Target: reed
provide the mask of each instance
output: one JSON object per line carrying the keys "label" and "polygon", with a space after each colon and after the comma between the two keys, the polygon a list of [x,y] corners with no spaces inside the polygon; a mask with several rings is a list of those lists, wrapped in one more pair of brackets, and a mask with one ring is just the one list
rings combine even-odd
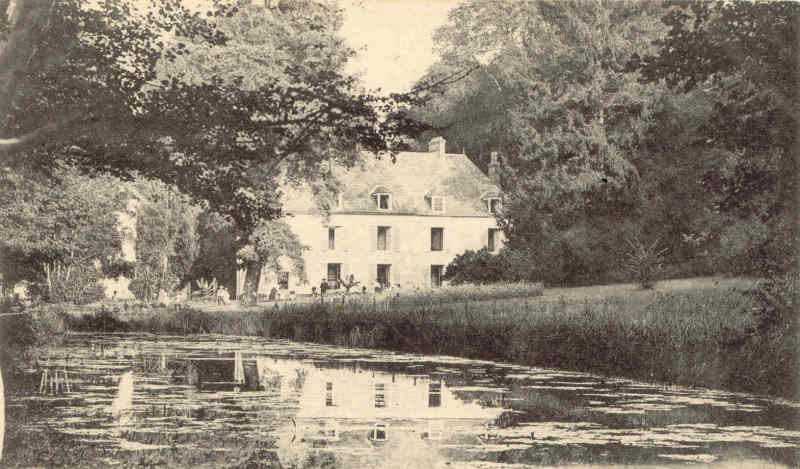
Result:
{"label": "reed", "polygon": [[797,375],[793,351],[796,343],[770,341],[753,336],[753,298],[736,289],[702,288],[643,296],[629,295],[587,299],[580,305],[562,298],[549,303],[530,296],[513,296],[532,291],[521,285],[506,285],[469,292],[452,290],[442,294],[420,293],[374,296],[327,297],[308,303],[275,303],[256,310],[207,312],[193,309],[163,309],[123,323],[126,330],[174,334],[212,333],[246,335],[427,354],[441,354],[591,372],[663,383],[759,392],[797,398],[793,382]]}

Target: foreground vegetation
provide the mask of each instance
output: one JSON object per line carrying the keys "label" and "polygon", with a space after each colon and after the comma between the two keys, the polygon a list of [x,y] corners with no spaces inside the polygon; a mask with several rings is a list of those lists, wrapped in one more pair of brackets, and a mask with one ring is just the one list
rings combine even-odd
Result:
{"label": "foreground vegetation", "polygon": [[800,398],[793,383],[800,378],[795,353],[799,346],[793,329],[769,328],[763,317],[753,313],[761,301],[756,295],[737,288],[695,288],[681,291],[587,298],[580,305],[563,297],[555,301],[544,301],[537,297],[456,300],[455,296],[425,294],[378,298],[371,297],[330,298],[312,303],[276,304],[261,309],[210,312],[191,308],[159,308],[143,314],[125,316],[123,311],[104,309],[78,317],[43,309],[34,314],[49,324],[61,321],[61,331],[149,332],[167,334],[197,334],[212,333],[269,337],[353,347],[365,347],[426,354],[440,354],[584,371],[663,383],[716,388]]}

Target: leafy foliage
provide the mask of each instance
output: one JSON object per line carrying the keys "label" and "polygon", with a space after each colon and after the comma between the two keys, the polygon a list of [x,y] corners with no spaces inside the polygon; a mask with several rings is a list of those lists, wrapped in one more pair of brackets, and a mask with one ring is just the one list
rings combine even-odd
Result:
{"label": "leafy foliage", "polygon": [[489,151],[500,150],[503,157],[504,214],[498,221],[505,231],[508,248],[527,259],[548,284],[583,284],[630,280],[623,240],[630,232],[640,232],[645,239],[659,239],[666,249],[664,275],[699,275],[714,272],[731,272],[761,275],[793,269],[796,213],[789,202],[796,198],[796,157],[798,51],[798,6],[788,2],[549,2],[498,2],[464,2],[451,11],[449,22],[436,33],[441,59],[420,84],[460,71],[443,89],[433,87],[431,101],[414,112],[446,135],[453,146],[465,148],[478,166],[485,167]]}
{"label": "leafy foliage", "polygon": [[326,1],[302,0],[281,3],[281,8],[239,7],[239,2],[214,1],[208,16],[184,7],[179,0],[156,0],[140,10],[132,0],[112,0],[89,4],[76,0],[32,2],[14,2],[2,15],[8,27],[0,54],[0,164],[52,169],[51,161],[69,161],[86,170],[130,178],[136,174],[171,185],[231,219],[241,229],[253,228],[259,220],[280,215],[278,177],[312,178],[319,173],[319,164],[332,156],[344,162],[353,162],[355,145],[376,153],[405,147],[401,137],[420,129],[401,109],[410,97],[379,98],[361,90],[356,80],[342,72],[345,61],[352,53],[336,35],[342,13]]}
{"label": "leafy foliage", "polygon": [[73,168],[61,167],[58,178],[37,173],[6,170],[0,182],[3,186],[0,196],[0,222],[5,227],[0,235],[0,251],[3,257],[2,267],[3,281],[7,287],[21,280],[32,281],[45,300],[81,303],[92,301],[101,293],[95,285],[101,276],[100,268],[116,260],[121,251],[121,240],[115,213],[123,208],[124,195],[108,188],[113,186],[109,177],[92,178],[82,175]]}
{"label": "leafy foliage", "polygon": [[[739,269],[767,275],[783,273],[796,268],[792,251],[792,232],[797,221],[795,208],[797,155],[796,131],[800,117],[797,82],[800,71],[800,48],[796,40],[800,27],[800,5],[792,2],[699,2],[679,2],[663,19],[670,29],[657,54],[634,58],[632,65],[641,71],[644,81],[653,82],[664,80],[670,86],[689,94],[699,95],[712,104],[708,119],[698,127],[696,143],[706,164],[702,176],[703,187],[711,194],[711,209],[734,220],[722,224],[716,234],[723,240],[723,254],[739,258]],[[750,261],[748,266],[740,265],[743,260]]]}
{"label": "leafy foliage", "polygon": [[657,275],[663,270],[664,264],[664,255],[668,250],[659,245],[659,240],[656,240],[649,244],[643,241],[639,233],[637,233],[626,239],[629,249],[627,257],[627,267],[642,289],[648,289],[653,287],[657,280]]}
{"label": "leafy foliage", "polygon": [[285,271],[285,263],[290,264],[292,273],[298,277],[301,282],[307,281],[304,260],[301,254],[310,248],[302,243],[285,220],[281,219],[261,222],[254,231],[246,245],[237,252],[237,258],[242,260],[248,269],[247,281],[249,289],[256,289],[263,268],[271,272]]}
{"label": "leafy foliage", "polygon": [[145,181],[139,180],[132,188],[135,201],[136,233],[136,262],[130,288],[137,297],[146,301],[155,300],[161,291],[171,292],[185,281],[198,254],[198,241],[196,233],[200,209],[183,196],[158,181]]}
{"label": "leafy foliage", "polygon": [[477,251],[469,250],[456,256],[447,267],[443,278],[454,285],[465,284],[463,283],[482,284],[499,283],[504,279],[502,263],[500,257],[489,252],[487,247]]}

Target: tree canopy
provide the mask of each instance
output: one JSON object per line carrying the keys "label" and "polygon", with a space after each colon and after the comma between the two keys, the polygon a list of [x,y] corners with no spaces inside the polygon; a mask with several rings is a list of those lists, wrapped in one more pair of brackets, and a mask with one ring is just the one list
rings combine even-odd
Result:
{"label": "tree canopy", "polygon": [[553,283],[590,283],[625,280],[623,238],[640,239],[649,246],[657,240],[666,247],[671,275],[693,275],[724,271],[759,273],[786,270],[791,256],[793,210],[789,208],[795,199],[798,59],[798,4],[787,2],[598,2],[541,0],[522,2],[465,1],[451,11],[448,22],[435,35],[440,57],[422,82],[461,71],[461,79],[432,91],[430,101],[416,108],[414,112],[484,168],[491,151],[499,151],[503,162],[504,211],[499,219],[508,239],[507,245],[535,266],[541,279]]}
{"label": "tree canopy", "polygon": [[216,0],[206,14],[186,8],[179,0],[156,0],[143,9],[130,0],[106,0],[89,4],[78,0],[9,1],[0,13],[0,141],[0,166],[52,168],[51,161],[68,162],[82,169],[130,179],[136,174],[170,184],[220,213],[231,217],[241,229],[252,229],[260,219],[271,219],[281,214],[277,178],[282,175],[299,179],[315,176],[320,162],[332,156],[346,162],[353,159],[355,145],[378,153],[404,148],[404,135],[420,130],[402,111],[403,97],[378,98],[362,89],[355,79],[341,70],[346,59],[352,54],[335,34],[342,14],[331,2],[309,0],[283,0],[272,9]]}

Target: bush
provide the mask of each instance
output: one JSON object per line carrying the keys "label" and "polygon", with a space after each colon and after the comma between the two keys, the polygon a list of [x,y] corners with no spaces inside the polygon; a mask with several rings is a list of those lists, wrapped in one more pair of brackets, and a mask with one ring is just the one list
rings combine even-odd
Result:
{"label": "bush", "polygon": [[536,263],[532,261],[533,253],[528,251],[514,250],[504,248],[497,254],[493,254],[485,248],[477,251],[469,250],[455,257],[453,261],[447,267],[444,278],[453,285],[468,284],[481,285],[503,283],[536,282],[538,273]]}
{"label": "bush", "polygon": [[474,284],[487,284],[500,282],[504,280],[504,270],[502,264],[502,260],[497,256],[489,252],[487,248],[476,251],[468,250],[461,254],[457,255],[447,267],[443,278],[454,285],[469,283]]}
{"label": "bush", "polygon": [[648,245],[642,241],[640,235],[636,234],[625,239],[630,249],[627,255],[627,267],[637,283],[644,289],[651,289],[655,284],[658,276],[664,268],[666,249],[659,246],[659,239]]}
{"label": "bush", "polygon": [[90,332],[124,332],[129,330],[128,323],[121,321],[117,316],[117,312],[102,307],[97,312],[82,315],[80,318],[70,317],[67,321],[68,328],[75,331]]}

